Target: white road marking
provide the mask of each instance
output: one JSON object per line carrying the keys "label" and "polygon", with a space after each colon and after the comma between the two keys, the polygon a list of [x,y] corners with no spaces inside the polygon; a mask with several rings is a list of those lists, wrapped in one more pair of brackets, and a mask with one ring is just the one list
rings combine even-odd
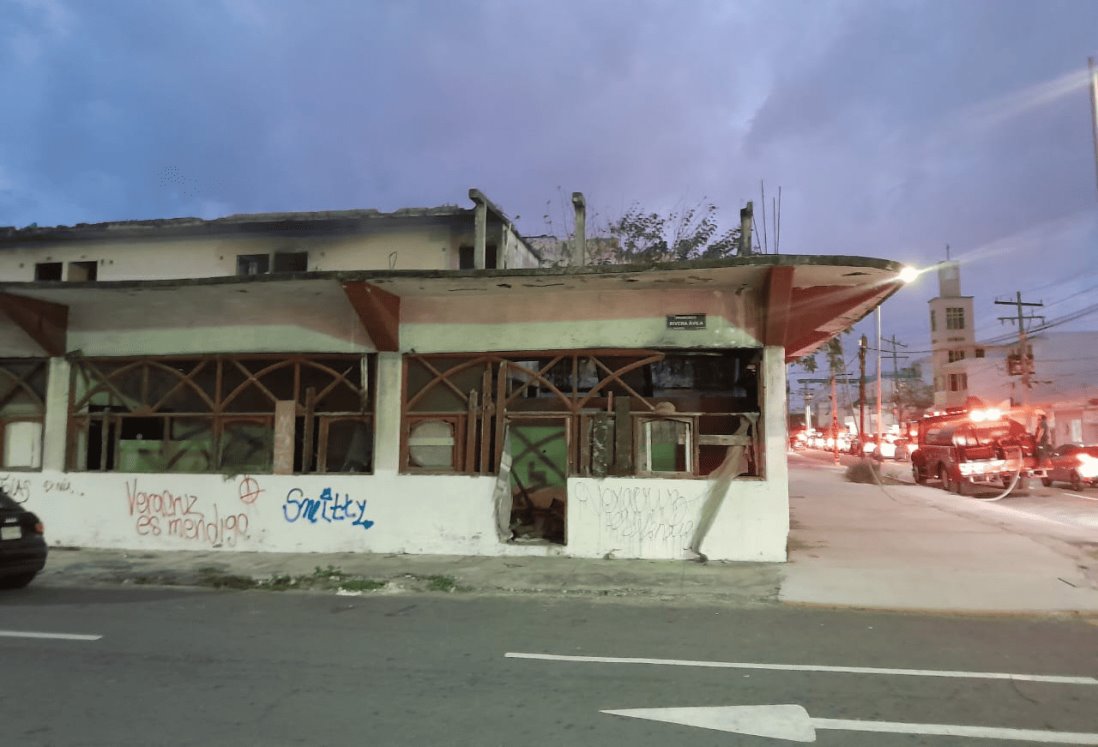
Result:
{"label": "white road marking", "polygon": [[811,717],[801,705],[787,704],[783,705],[656,708],[600,711],[606,714],[672,723],[734,733],[800,742],[816,742],[816,729],[961,737],[1081,745],[1098,745],[1098,734],[963,725],[929,724],[818,718]]}
{"label": "white road marking", "polygon": [[1093,501],[1098,501],[1098,498],[1091,496],[1086,496],[1068,492],[1064,491],[1063,495],[1066,495],[1086,500]]}
{"label": "white road marking", "polygon": [[78,640],[89,641],[101,640],[102,635],[82,634],[51,633],[28,631],[10,631],[0,630],[0,637],[43,639]]}
{"label": "white road marking", "polygon": [[1083,676],[1068,676],[964,671],[907,669],[816,665],[727,662],[669,659],[580,656],[507,652],[505,658],[527,659],[587,663],[636,664],[690,667],[811,672],[863,674],[1003,680],[1076,685],[1098,686],[1098,678]]}

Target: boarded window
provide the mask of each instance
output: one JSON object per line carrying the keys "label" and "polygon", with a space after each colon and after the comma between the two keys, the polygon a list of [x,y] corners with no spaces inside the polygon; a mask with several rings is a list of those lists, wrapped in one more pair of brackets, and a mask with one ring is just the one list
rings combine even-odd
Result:
{"label": "boarded window", "polygon": [[166,357],[83,359],[73,362],[73,388],[68,459],[70,470],[153,472],[220,472],[237,473],[270,471],[274,462],[276,405],[281,401],[292,405],[287,422],[286,465],[296,472],[364,472],[372,470],[373,414],[369,386],[372,358],[359,356],[212,356],[193,358]]}

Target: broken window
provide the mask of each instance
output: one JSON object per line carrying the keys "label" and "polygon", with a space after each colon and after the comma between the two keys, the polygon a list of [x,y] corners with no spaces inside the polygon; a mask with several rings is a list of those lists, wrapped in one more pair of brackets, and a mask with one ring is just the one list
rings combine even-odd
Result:
{"label": "broken window", "polygon": [[62,279],[63,263],[59,262],[44,262],[35,264],[35,281],[59,281]]}
{"label": "broken window", "polygon": [[48,373],[48,359],[0,359],[0,469],[40,469],[42,448]]}
{"label": "broken window", "polygon": [[[156,472],[225,472],[230,474],[271,471],[276,462],[296,472],[367,472],[372,469],[373,437],[372,397],[368,394],[372,357],[352,356],[209,356],[196,358],[167,357],[80,359],[73,362],[73,384],[68,461],[71,469],[98,471]],[[281,443],[275,438],[276,406],[288,402],[286,439]]]}

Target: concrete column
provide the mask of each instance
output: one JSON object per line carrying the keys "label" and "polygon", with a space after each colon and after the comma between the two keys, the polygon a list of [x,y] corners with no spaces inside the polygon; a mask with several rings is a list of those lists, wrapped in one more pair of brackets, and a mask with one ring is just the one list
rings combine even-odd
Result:
{"label": "concrete column", "polygon": [[486,269],[486,239],[487,217],[487,199],[479,190],[469,189],[469,198],[475,202],[474,227],[475,234],[474,247],[474,269],[481,270]]}
{"label": "concrete column", "polygon": [[52,357],[49,364],[43,442],[42,465],[43,470],[65,471],[66,466],[66,454],[69,404],[71,381],[71,365],[64,357]]}
{"label": "concrete column", "polygon": [[740,210],[741,226],[741,231],[739,251],[739,256],[747,256],[753,254],[752,239],[753,209],[753,203],[749,201],[744,208]]}
{"label": "concrete column", "polygon": [[586,210],[585,199],[582,193],[575,191],[572,195],[572,201],[574,208],[574,238],[571,262],[572,266],[585,266],[587,262],[586,237]]}
{"label": "concrete column", "polygon": [[403,362],[401,353],[384,353],[378,353],[375,382],[370,382],[376,393],[375,418],[375,429],[374,468],[375,473],[384,471],[395,472],[399,470],[400,448],[402,383]]}
{"label": "concrete column", "polygon": [[788,536],[789,504],[788,436],[785,349],[780,346],[766,346],[763,351],[760,405],[762,409],[763,466],[772,502],[768,507],[768,513],[780,514],[784,532],[780,538],[780,547],[774,547],[774,554],[784,557],[786,540]]}

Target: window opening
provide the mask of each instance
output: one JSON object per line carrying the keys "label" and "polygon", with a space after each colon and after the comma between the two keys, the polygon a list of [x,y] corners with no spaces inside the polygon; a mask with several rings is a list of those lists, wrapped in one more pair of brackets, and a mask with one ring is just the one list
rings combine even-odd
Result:
{"label": "window opening", "polygon": [[[645,351],[462,355],[406,355],[401,468],[408,471],[440,471],[493,475],[498,467],[505,425],[515,418],[537,416],[564,418],[569,423],[566,474],[598,476],[673,471],[696,477],[706,475],[720,464],[743,419],[751,414],[749,464],[752,475],[759,475],[755,424],[759,410],[757,373],[761,358],[757,349],[717,353]],[[668,469],[661,454],[669,448],[672,430],[678,448],[675,469]],[[651,428],[646,423],[669,419],[684,424]],[[419,424],[433,421],[447,425],[420,431]],[[655,461],[638,457],[654,447]]]}
{"label": "window opening", "polygon": [[[272,470],[276,448],[284,449],[284,464],[300,472],[366,472],[372,469],[373,441],[373,410],[368,384],[374,359],[358,356],[269,356],[258,357],[216,356],[193,358],[167,357],[80,359],[73,362],[72,404],[70,409],[68,462],[71,470],[153,472],[263,472]],[[294,432],[284,447],[275,446],[275,408],[280,401],[292,404]]]}
{"label": "window opening", "polygon": [[35,281],[59,281],[62,279],[63,265],[61,262],[44,262],[35,264]]}
{"label": "window opening", "polygon": [[949,330],[961,330],[965,328],[964,309],[960,307],[947,307],[946,312],[946,328]]}
{"label": "window opening", "polygon": [[34,358],[30,359],[0,359],[0,469],[41,469],[41,461],[49,363],[47,359]]}
{"label": "window opening", "polygon": [[308,268],[308,252],[276,252],[274,255],[273,268],[273,272],[277,273],[284,272],[305,272]]}
{"label": "window opening", "polygon": [[268,254],[254,254],[250,255],[238,255],[236,274],[239,276],[251,276],[265,274],[269,273],[270,262],[270,258]]}
{"label": "window opening", "polygon": [[97,273],[98,263],[95,261],[74,261],[68,263],[68,282],[87,282],[97,280]]}

